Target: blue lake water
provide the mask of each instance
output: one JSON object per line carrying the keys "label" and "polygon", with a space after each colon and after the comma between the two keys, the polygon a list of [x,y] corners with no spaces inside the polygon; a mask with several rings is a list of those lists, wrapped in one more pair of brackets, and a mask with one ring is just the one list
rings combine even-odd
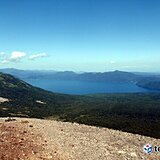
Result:
{"label": "blue lake water", "polygon": [[148,92],[150,91],[140,87],[139,87],[134,84],[130,83],[126,83],[108,82],[91,82],[72,80],[64,80],[66,81],[60,80],[41,79],[25,79],[25,81],[33,85],[44,89],[49,91],[62,93],[69,94],[85,94],[104,93],[125,93],[144,92]]}

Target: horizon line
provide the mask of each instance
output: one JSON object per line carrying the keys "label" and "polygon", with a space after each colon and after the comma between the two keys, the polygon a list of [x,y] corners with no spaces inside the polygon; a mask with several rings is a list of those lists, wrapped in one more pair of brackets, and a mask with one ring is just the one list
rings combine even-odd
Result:
{"label": "horizon line", "polygon": [[122,72],[137,73],[160,73],[160,70],[159,72],[145,71],[133,71],[119,70],[118,69],[116,70],[100,71],[81,71],[67,70],[61,70],[47,69],[26,69],[12,68],[0,68],[0,70],[6,70],[4,69],[12,70],[27,71],[44,71],[48,72],[46,71],[55,72],[67,72],[82,73],[99,73],[114,72],[119,72],[117,71]]}

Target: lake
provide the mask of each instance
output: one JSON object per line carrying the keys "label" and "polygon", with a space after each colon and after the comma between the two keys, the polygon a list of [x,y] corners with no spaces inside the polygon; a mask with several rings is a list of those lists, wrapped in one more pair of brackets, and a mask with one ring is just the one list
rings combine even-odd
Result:
{"label": "lake", "polygon": [[143,92],[148,92],[150,91],[135,85],[135,84],[130,83],[106,82],[94,82],[71,80],[59,80],[41,79],[24,79],[24,80],[32,85],[42,88],[49,91],[62,93],[69,94],[85,94],[104,93],[126,93]]}

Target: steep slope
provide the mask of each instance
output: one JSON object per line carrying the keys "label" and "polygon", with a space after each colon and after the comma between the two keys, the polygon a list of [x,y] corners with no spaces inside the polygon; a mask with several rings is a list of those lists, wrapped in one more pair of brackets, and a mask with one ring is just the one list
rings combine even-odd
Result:
{"label": "steep slope", "polygon": [[0,113],[1,116],[5,116],[12,115],[12,116],[17,115],[22,116],[37,117],[41,118],[44,117],[51,116],[55,109],[62,106],[63,105],[65,106],[69,104],[69,103],[73,103],[76,98],[76,97],[68,95],[55,93],[49,92],[39,88],[35,87],[32,86],[25,82],[10,75],[6,74],[0,73],[0,97],[7,98],[9,99],[9,102],[6,102],[0,105],[4,108],[7,107],[6,109],[2,110],[1,108]]}
{"label": "steep slope", "polygon": [[53,96],[66,96],[68,95],[58,94],[54,93],[56,94],[54,94],[50,92],[44,90],[36,87],[34,87],[31,85],[23,81],[12,76],[12,75],[0,73],[0,95],[6,96],[6,97],[10,98],[22,96],[26,97],[24,96],[29,95],[33,95],[33,97],[37,97],[37,99],[39,95],[40,97],[47,96],[45,97],[49,96],[52,96],[53,99]]}

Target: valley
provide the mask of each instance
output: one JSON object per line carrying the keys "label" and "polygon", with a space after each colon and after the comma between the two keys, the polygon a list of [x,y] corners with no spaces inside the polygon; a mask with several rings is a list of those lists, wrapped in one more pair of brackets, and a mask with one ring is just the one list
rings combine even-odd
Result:
{"label": "valley", "polygon": [[[72,95],[55,93],[47,91],[31,85],[10,75],[1,73],[0,76],[0,97],[10,100],[0,104],[0,113],[1,117],[25,117],[45,119],[51,119],[63,121],[74,122],[84,124],[110,128],[124,131],[148,136],[158,138],[160,138],[160,94],[158,93],[138,93],[116,94],[101,94],[79,95]],[[42,103],[36,103],[38,102],[44,102]]]}

